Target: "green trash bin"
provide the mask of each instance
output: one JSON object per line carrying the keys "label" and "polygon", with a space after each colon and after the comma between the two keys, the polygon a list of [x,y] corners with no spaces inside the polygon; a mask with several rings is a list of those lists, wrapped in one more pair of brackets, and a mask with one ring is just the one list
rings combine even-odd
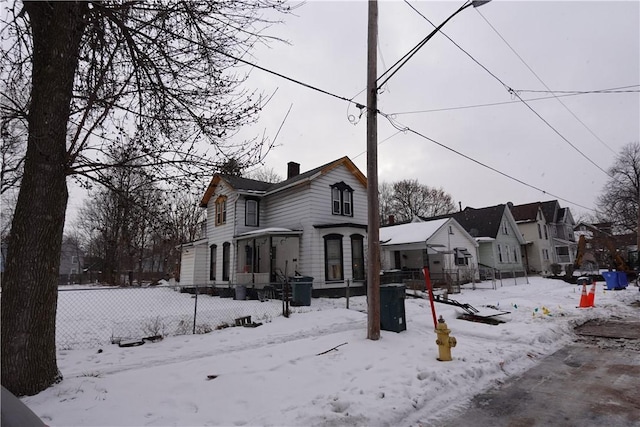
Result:
{"label": "green trash bin", "polygon": [[312,289],[313,277],[305,276],[294,276],[289,278],[291,286],[292,292],[292,306],[311,306],[311,301]]}
{"label": "green trash bin", "polygon": [[380,317],[381,329],[387,331],[400,332],[406,330],[406,326],[405,307],[404,303],[405,297],[405,286],[401,284],[380,285]]}

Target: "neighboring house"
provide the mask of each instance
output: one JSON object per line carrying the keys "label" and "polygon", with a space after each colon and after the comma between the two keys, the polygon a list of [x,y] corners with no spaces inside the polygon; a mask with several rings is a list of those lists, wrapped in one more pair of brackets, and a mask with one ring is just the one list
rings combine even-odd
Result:
{"label": "neighboring house", "polygon": [[557,200],[541,202],[541,208],[549,229],[554,248],[554,263],[561,265],[563,269],[567,266],[574,264],[577,250],[577,243],[575,239],[574,232],[575,222],[572,216],[569,208],[561,208]]}
{"label": "neighboring house", "polygon": [[410,223],[387,226],[380,229],[381,255],[382,270],[422,271],[423,267],[427,266],[432,277],[443,278],[447,275],[458,278],[465,282],[477,278],[477,249],[479,245],[471,235],[452,217],[426,221],[417,219]]}
{"label": "neighboring house", "polygon": [[541,202],[535,202],[516,206],[508,204],[519,229],[526,242],[522,248],[525,266],[528,272],[533,273],[539,273],[545,275],[551,275],[551,264],[555,262],[555,250],[552,237],[550,235],[549,228],[543,212]]}
{"label": "neighboring house", "polygon": [[84,261],[84,253],[77,242],[72,239],[65,238],[62,243],[59,271],[59,284],[64,284],[81,283],[81,278],[83,273]]}
{"label": "neighboring house", "polygon": [[344,157],[301,174],[299,164],[292,162],[288,164],[287,180],[276,184],[222,174],[214,175],[201,201],[201,207],[206,208],[208,221],[206,238],[183,245],[182,254],[181,285],[210,284],[225,286],[241,284],[258,288],[274,283],[281,283],[284,277],[297,275],[313,277],[313,294],[338,293],[349,284],[353,287],[363,287],[365,278],[365,249],[367,234],[367,212],[366,179],[349,158]]}
{"label": "neighboring house", "polygon": [[[486,267],[500,272],[503,276],[523,274],[524,270],[521,247],[526,243],[506,203],[495,206],[477,209],[467,207],[463,211],[440,216],[432,219],[447,217],[454,218],[476,241],[479,245],[478,250],[479,267]],[[421,218],[426,220],[430,218]]]}

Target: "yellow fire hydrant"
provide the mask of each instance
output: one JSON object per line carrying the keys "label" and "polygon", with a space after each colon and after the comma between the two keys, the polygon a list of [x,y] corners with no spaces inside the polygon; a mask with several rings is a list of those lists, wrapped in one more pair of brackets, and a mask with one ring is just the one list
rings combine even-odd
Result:
{"label": "yellow fire hydrant", "polygon": [[439,356],[436,360],[443,361],[452,361],[451,352],[451,348],[456,346],[457,342],[455,337],[449,337],[450,331],[442,316],[440,316],[438,320],[438,324],[436,329],[437,337],[436,343],[438,346],[439,352]]}

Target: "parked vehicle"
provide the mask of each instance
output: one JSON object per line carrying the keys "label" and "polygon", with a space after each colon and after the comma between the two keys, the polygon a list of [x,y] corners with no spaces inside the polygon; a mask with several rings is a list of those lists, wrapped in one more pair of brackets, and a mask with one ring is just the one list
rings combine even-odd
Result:
{"label": "parked vehicle", "polygon": [[46,424],[30,409],[19,399],[12,393],[3,386],[2,385],[1,398],[1,404],[0,408],[1,416],[0,424],[4,427],[23,427],[27,426],[32,427],[38,427],[42,426],[46,427]]}

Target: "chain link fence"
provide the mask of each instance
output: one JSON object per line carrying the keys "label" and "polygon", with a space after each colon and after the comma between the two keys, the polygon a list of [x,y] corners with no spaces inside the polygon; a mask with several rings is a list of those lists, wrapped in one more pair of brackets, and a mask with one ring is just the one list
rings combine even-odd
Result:
{"label": "chain link fence", "polygon": [[244,299],[236,299],[232,288],[226,288],[223,294],[211,286],[191,286],[187,289],[160,285],[147,287],[86,287],[76,286],[59,288],[57,310],[56,341],[58,349],[94,348],[108,344],[132,345],[166,336],[205,333],[230,326],[241,325],[253,326],[257,323],[264,323],[283,313],[283,301],[272,295],[261,294],[258,298],[248,293],[241,295]]}

